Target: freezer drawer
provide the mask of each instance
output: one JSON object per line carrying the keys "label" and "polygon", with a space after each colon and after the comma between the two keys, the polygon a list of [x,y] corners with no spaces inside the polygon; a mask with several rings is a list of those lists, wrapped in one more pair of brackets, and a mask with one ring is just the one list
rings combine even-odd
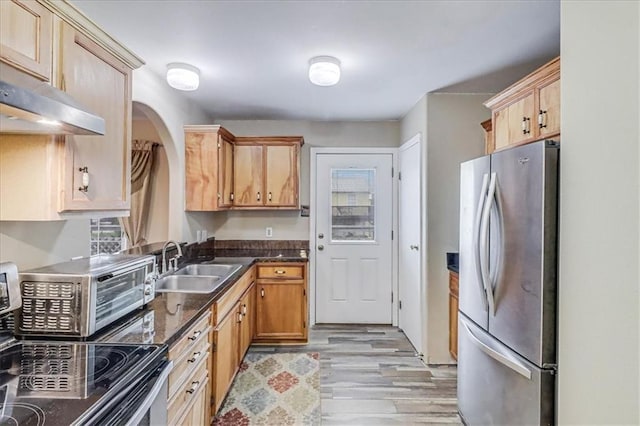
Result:
{"label": "freezer drawer", "polygon": [[541,370],[503,345],[459,313],[458,382],[458,405],[461,416],[468,426],[483,425],[553,425],[555,417],[555,376],[551,370]]}

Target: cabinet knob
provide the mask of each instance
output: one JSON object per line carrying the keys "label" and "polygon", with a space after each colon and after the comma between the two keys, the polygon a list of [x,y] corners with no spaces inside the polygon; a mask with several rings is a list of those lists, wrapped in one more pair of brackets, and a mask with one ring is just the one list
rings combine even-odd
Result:
{"label": "cabinet knob", "polygon": [[286,270],[275,270],[274,273],[278,275],[282,275],[286,274]]}
{"label": "cabinet knob", "polygon": [[82,185],[77,189],[81,192],[85,192],[84,193],[88,192],[88,190],[90,178],[87,165],[83,167],[80,167],[79,170],[82,174]]}
{"label": "cabinet knob", "polygon": [[201,331],[197,330],[199,331],[195,331],[192,336],[188,337],[188,340],[195,341],[201,333]]}
{"label": "cabinet knob", "polygon": [[545,120],[547,113],[547,111],[545,110],[539,110],[538,119],[538,124],[540,129],[548,127],[547,126]]}
{"label": "cabinet knob", "polygon": [[187,360],[189,363],[193,363],[200,357],[201,353],[202,352],[195,352],[194,354],[193,352],[193,357]]}
{"label": "cabinet knob", "polygon": [[191,383],[193,384],[192,385],[190,389],[186,390],[186,393],[191,394],[193,394],[197,389],[200,383],[200,381],[195,381]]}

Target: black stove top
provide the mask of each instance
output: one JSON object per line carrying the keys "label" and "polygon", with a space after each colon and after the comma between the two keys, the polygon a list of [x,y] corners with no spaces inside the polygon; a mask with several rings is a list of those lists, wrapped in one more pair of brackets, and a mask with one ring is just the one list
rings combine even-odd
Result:
{"label": "black stove top", "polygon": [[110,344],[24,341],[17,342],[0,352],[0,425],[68,425],[81,422],[116,395],[135,377],[151,367],[156,360],[162,357],[163,348],[155,345],[116,345]]}

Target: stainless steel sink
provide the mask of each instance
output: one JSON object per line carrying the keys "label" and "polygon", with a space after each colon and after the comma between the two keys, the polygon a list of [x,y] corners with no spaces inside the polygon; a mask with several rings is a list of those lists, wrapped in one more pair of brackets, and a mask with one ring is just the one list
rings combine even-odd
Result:
{"label": "stainless steel sink", "polygon": [[242,264],[192,264],[182,268],[173,273],[173,275],[200,276],[212,276],[227,277],[231,275],[241,268]]}
{"label": "stainless steel sink", "polygon": [[156,292],[162,293],[167,292],[198,293],[211,293],[225,281],[221,276],[198,276],[176,275],[169,275],[159,279],[156,283]]}
{"label": "stainless steel sink", "polygon": [[240,264],[192,264],[184,267],[172,273],[159,279],[156,283],[156,292],[208,293],[212,292],[226,281],[232,275],[243,266]]}

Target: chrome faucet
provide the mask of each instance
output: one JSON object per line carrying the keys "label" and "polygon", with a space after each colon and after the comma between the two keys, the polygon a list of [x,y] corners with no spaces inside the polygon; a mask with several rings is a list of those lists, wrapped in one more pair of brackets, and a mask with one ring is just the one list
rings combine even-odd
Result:
{"label": "chrome faucet", "polygon": [[178,254],[169,260],[169,265],[172,270],[176,269],[177,265],[177,261],[183,254],[180,246],[177,242],[173,240],[168,240],[164,245],[162,251],[162,274],[164,274],[168,271],[166,255],[167,247],[171,244],[175,245]]}

